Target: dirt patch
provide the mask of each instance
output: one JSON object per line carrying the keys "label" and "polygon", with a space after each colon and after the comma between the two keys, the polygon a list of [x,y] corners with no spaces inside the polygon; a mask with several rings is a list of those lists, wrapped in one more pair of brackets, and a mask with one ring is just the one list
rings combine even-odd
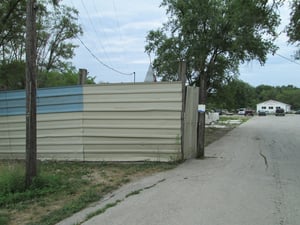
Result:
{"label": "dirt patch", "polygon": [[233,126],[227,126],[229,127],[221,128],[207,127],[205,130],[205,146],[207,146],[217,140],[224,136],[234,128]]}

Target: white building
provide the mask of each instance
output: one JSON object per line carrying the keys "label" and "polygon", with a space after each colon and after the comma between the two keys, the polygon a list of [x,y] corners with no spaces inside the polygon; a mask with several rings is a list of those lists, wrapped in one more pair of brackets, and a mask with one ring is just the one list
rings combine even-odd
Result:
{"label": "white building", "polygon": [[262,111],[264,111],[270,113],[275,113],[276,109],[280,108],[284,109],[285,112],[290,112],[291,110],[291,105],[277,101],[273,100],[270,100],[260,103],[257,104],[257,112]]}

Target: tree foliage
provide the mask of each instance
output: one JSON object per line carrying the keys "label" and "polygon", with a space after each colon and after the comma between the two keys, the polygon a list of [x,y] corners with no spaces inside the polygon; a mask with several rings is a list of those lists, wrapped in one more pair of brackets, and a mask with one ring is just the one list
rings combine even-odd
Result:
{"label": "tree foliage", "polygon": [[[290,22],[288,26],[287,27],[287,34],[289,38],[289,42],[293,44],[297,44],[297,46],[300,47],[300,0],[293,0],[291,5]],[[300,58],[300,50],[298,47],[298,49],[295,55],[295,58],[299,60]]]}
{"label": "tree foliage", "polygon": [[300,109],[300,88],[298,88],[292,85],[282,86],[277,86],[275,87],[267,85],[261,85],[256,87],[256,90],[257,102],[261,102],[272,99],[286,103],[291,105],[293,110],[294,109]]}
{"label": "tree foliage", "polygon": [[209,94],[208,99],[209,104],[209,108],[227,109],[232,111],[233,110],[240,108],[254,108],[257,103],[255,88],[243,81],[236,78],[237,79],[231,79],[220,88],[219,88],[217,92]]}
{"label": "tree foliage", "polygon": [[8,64],[4,64],[0,65],[0,90],[10,89],[14,90],[15,89],[25,89],[25,83],[26,85],[25,78],[25,62],[23,61],[15,61],[13,62]]}
{"label": "tree foliage", "polygon": [[[74,51],[77,46],[72,43],[71,40],[82,34],[82,27],[77,23],[78,13],[77,9],[61,4],[52,5],[57,1],[49,0],[39,0],[37,3],[37,51],[38,80],[39,81],[51,80],[50,77],[59,72],[61,75],[72,74],[77,77],[69,60],[74,56]],[[25,72],[25,53],[26,13],[26,1],[16,0],[2,0],[0,3],[0,78],[0,85],[4,88],[9,89],[24,88]],[[38,83],[39,86],[50,86],[53,84]],[[58,81],[69,80],[67,79],[58,79]],[[49,80],[43,78],[49,75]],[[66,85],[63,81],[60,85]],[[74,82],[69,83],[73,84]]]}
{"label": "tree foliage", "polygon": [[235,0],[230,0],[226,1],[220,0],[163,0],[161,5],[166,8],[169,19],[160,29],[149,32],[146,39],[147,43],[145,49],[148,54],[154,54],[155,58],[153,65],[158,75],[164,80],[178,80],[177,73],[177,61],[183,59],[187,61],[187,78],[190,84],[199,84],[202,75],[208,91],[230,77],[238,74],[238,64],[253,60],[257,60],[264,65],[268,53],[274,53],[277,48],[273,43],[277,35],[276,28],[279,24],[279,16],[276,10],[278,6],[277,2],[254,0],[249,1]]}
{"label": "tree foliage", "polygon": [[[58,6],[53,6],[49,3],[53,2],[44,0],[38,2],[37,21],[38,44],[37,48],[38,54],[38,65],[40,70],[63,70],[67,64],[63,61],[71,59],[74,55],[74,50],[76,46],[69,41],[78,35],[82,34],[82,28],[77,23],[78,10],[61,4]],[[25,34],[26,28],[25,24],[26,12],[26,1],[12,0],[3,0],[0,4],[0,10],[3,14],[1,21],[0,52],[0,58],[1,62],[10,63],[10,62],[24,60],[25,56]]]}
{"label": "tree foliage", "polygon": [[[12,90],[21,89],[25,89],[25,61],[15,61],[8,64],[4,64],[0,65],[0,90],[5,90],[9,89]],[[54,71],[56,70],[48,71],[39,71],[37,82],[39,88],[60,86],[77,85],[78,83],[78,71],[74,67],[70,67],[62,71]],[[86,83],[89,84],[95,84],[95,77],[87,76]]]}
{"label": "tree foliage", "polygon": [[[78,83],[78,72],[74,70],[76,69],[73,67],[66,70],[62,71],[64,72],[52,71],[49,72],[45,71],[41,72],[38,79],[39,87],[51,87],[60,86],[77,85]],[[95,84],[95,77],[87,76],[87,78],[85,82],[87,84]]]}
{"label": "tree foliage", "polygon": [[77,23],[78,12],[76,9],[63,5],[59,5],[50,10],[48,6],[42,10],[39,20],[38,41],[38,64],[41,69],[46,71],[57,70],[63,71],[65,69],[70,65],[66,61],[70,59],[74,56],[74,50],[77,46],[70,42],[70,40],[76,38],[76,36],[82,34],[82,29]]}
{"label": "tree foliage", "polygon": [[234,111],[240,108],[250,108],[255,109],[257,104],[271,99],[286,103],[291,105],[292,109],[296,110],[300,109],[300,89],[292,85],[283,86],[279,86],[261,85],[254,87],[247,83],[238,79],[233,79],[223,84],[224,85],[218,91],[214,93],[210,93],[208,97],[208,109],[227,109],[231,111]]}
{"label": "tree foliage", "polygon": [[[0,24],[0,59],[2,63],[14,61],[19,61],[24,59],[25,51],[25,38],[26,6],[26,1],[16,0],[4,0],[0,2],[0,13],[1,17]],[[21,53],[21,57],[19,53]]]}

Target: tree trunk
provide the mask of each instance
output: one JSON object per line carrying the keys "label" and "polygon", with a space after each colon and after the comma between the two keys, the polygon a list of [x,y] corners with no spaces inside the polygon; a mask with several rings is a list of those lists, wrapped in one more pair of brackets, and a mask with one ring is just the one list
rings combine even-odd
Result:
{"label": "tree trunk", "polygon": [[27,188],[32,184],[32,180],[37,174],[37,163],[36,138],[37,134],[36,129],[36,72],[37,74],[36,65],[36,59],[37,55],[36,50],[36,0],[27,0],[26,31],[26,172],[25,183]]}
{"label": "tree trunk", "polygon": [[[200,111],[202,112],[198,112],[198,127],[197,131],[198,135],[198,142],[196,158],[203,158],[205,155],[204,145],[205,139],[205,111]],[[199,89],[200,87],[199,94],[199,104],[201,105],[205,105],[206,103],[206,94],[207,96],[206,89],[206,76],[205,72],[204,72],[200,74],[200,82]]]}

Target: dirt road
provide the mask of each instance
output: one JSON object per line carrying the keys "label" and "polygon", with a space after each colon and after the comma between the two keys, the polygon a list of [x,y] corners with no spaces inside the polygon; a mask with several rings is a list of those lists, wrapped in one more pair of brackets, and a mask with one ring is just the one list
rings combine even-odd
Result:
{"label": "dirt road", "polygon": [[300,115],[288,115],[284,117],[269,116],[265,117],[255,117],[227,134],[227,135],[206,148],[206,160],[189,160],[174,170],[147,178],[135,184],[131,184],[101,203],[103,207],[109,203],[116,203],[113,207],[109,208],[103,213],[91,218],[84,225],[104,224],[115,225],[296,225],[300,223]]}

